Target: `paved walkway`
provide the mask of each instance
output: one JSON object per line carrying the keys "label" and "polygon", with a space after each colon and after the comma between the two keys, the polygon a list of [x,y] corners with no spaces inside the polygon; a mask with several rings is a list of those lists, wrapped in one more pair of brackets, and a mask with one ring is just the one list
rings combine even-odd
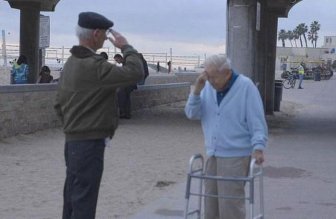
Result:
{"label": "paved walkway", "polygon": [[[269,144],[266,153],[266,162],[264,166],[265,175],[264,179],[265,199],[265,218],[272,219],[329,219],[336,218],[336,191],[335,187],[336,181],[336,158],[336,77],[326,81],[304,81],[302,90],[296,89],[283,90],[283,99],[280,112],[268,117],[270,132]],[[135,214],[131,219],[164,219],[183,218],[185,183],[179,183],[162,197]]]}

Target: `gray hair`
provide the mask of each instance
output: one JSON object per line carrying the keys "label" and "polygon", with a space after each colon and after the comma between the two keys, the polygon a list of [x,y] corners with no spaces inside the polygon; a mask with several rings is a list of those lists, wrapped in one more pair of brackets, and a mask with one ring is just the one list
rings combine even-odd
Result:
{"label": "gray hair", "polygon": [[216,54],[211,56],[206,59],[204,64],[206,68],[207,67],[209,66],[213,66],[220,72],[221,72],[225,69],[231,69],[231,61],[226,55],[220,54]]}
{"label": "gray hair", "polygon": [[92,29],[91,29],[80,27],[78,24],[76,28],[76,33],[77,37],[81,40],[86,40],[90,39],[94,30]]}

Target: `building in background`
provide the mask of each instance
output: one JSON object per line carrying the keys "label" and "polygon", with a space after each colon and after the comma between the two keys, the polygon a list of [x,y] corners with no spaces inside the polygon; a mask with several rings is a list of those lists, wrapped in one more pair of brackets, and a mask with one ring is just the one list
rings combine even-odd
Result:
{"label": "building in background", "polygon": [[306,68],[311,69],[318,66],[322,65],[328,67],[335,68],[336,64],[336,36],[324,36],[324,43],[321,48],[301,47],[277,47],[276,58],[276,72],[287,70],[291,70],[291,68],[297,68],[300,63],[304,61]]}

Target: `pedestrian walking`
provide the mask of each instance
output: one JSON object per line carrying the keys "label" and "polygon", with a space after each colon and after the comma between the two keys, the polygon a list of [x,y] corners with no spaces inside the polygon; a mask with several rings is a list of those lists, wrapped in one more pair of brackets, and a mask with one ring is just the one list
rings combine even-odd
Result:
{"label": "pedestrian walking", "polygon": [[[189,119],[201,120],[203,130],[206,152],[208,159],[208,164],[206,168],[206,175],[228,177],[246,177],[248,173],[249,165],[251,157],[255,158],[257,164],[261,164],[264,160],[264,156],[263,151],[265,148],[267,140],[267,128],[262,101],[258,89],[250,79],[232,69],[229,59],[224,55],[215,55],[208,58],[205,62],[205,71],[197,78],[194,88],[189,97],[185,107],[185,113]],[[212,219],[216,218],[225,219],[245,219],[245,200],[237,200],[205,197],[205,219]],[[205,180],[205,193],[212,195],[244,197],[244,182],[238,182],[218,181],[212,180]]]}
{"label": "pedestrian walking", "polygon": [[304,64],[305,63],[301,62],[298,68],[299,80],[299,84],[298,89],[303,89],[302,84],[304,77],[305,72],[304,69]]}

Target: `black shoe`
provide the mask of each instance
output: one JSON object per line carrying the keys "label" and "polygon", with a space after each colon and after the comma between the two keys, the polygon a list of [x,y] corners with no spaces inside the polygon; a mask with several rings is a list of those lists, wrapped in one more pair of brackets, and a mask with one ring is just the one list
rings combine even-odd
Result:
{"label": "black shoe", "polygon": [[304,89],[301,87],[297,88],[300,89]]}

